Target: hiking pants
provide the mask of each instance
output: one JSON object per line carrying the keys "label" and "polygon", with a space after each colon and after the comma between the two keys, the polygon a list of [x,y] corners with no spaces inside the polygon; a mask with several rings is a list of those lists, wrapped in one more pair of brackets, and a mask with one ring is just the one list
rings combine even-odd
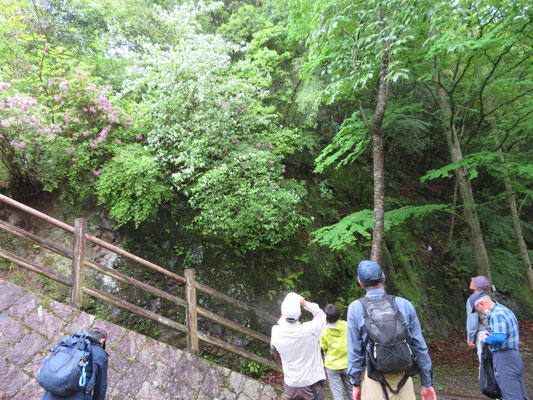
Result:
{"label": "hiking pants", "polygon": [[319,381],[312,385],[304,387],[292,387],[286,384],[284,386],[285,400],[324,400],[325,396],[325,381]]}
{"label": "hiking pants", "polygon": [[524,381],[524,366],[519,351],[516,349],[507,349],[493,352],[493,367],[496,381],[502,394],[503,400],[529,400]]}
{"label": "hiking pants", "polygon": [[345,388],[347,398],[352,399],[352,386],[350,382],[349,376],[347,373],[347,369],[337,370],[333,370],[326,368],[327,375],[329,382],[330,388],[333,395],[334,400],[344,400],[343,391]]}
{"label": "hiking pants", "polygon": [[[361,400],[385,400],[385,398],[381,383],[370,378],[369,378],[365,368],[365,374],[361,383]],[[401,390],[398,394],[394,394],[387,390],[389,400],[416,400],[412,378],[408,378]],[[403,373],[399,374],[384,374],[385,379],[393,389],[397,388],[399,381],[403,378]]]}

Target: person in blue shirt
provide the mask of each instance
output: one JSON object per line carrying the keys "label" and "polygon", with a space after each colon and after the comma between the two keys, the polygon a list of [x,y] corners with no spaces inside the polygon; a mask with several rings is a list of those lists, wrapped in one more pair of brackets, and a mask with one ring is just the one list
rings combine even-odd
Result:
{"label": "person in blue shirt", "polygon": [[[367,373],[363,374],[365,363],[365,341],[369,347],[367,340],[368,336],[364,328],[364,313],[362,304],[358,299],[349,305],[347,321],[348,327],[348,372],[353,389],[353,400],[367,399],[372,400],[386,399],[380,382],[370,379]],[[422,400],[436,400],[436,395],[433,386],[432,364],[415,309],[409,301],[400,297],[395,298],[398,309],[407,325],[409,335],[411,339],[411,348],[416,357],[420,372],[421,388],[420,393]],[[366,297],[373,298],[381,298],[385,293],[384,287],[385,277],[381,268],[376,262],[364,260],[358,265],[358,277],[359,285],[366,290]],[[415,400],[414,386],[410,377],[398,394],[393,394],[387,389],[387,395],[390,400]],[[397,386],[404,374],[385,374],[384,377],[391,386]]]}
{"label": "person in blue shirt", "polygon": [[485,334],[481,340],[485,343],[489,344],[492,352],[494,375],[504,400],[529,400],[524,380],[524,367],[522,359],[519,352],[519,328],[517,319],[513,312],[504,306],[493,301],[490,296],[481,292],[475,293],[469,298],[472,313],[477,312],[486,315],[489,321],[489,333]]}
{"label": "person in blue shirt", "polygon": [[[488,333],[488,319],[485,315],[471,312],[471,307],[467,299],[466,305],[467,319],[466,323],[467,339],[467,344],[471,347],[477,347],[477,351],[478,359],[481,365],[481,356],[483,345],[481,338]],[[487,293],[491,288],[490,280],[483,276],[476,276],[471,279],[470,288],[474,293],[482,292]]]}

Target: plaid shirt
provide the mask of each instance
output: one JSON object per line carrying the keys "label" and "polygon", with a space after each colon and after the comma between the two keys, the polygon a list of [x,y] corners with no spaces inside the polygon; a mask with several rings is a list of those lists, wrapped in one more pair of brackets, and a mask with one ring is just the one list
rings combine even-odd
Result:
{"label": "plaid shirt", "polygon": [[493,352],[506,349],[519,349],[519,328],[517,319],[512,311],[502,305],[497,303],[494,306],[488,316],[489,322],[489,333],[494,334],[499,333],[507,336],[503,343],[491,346]]}

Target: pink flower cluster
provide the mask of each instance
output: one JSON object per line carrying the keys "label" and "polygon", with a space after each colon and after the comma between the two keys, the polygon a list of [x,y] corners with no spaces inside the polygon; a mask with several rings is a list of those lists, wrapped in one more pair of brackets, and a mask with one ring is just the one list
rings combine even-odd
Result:
{"label": "pink flower cluster", "polygon": [[27,143],[25,142],[20,142],[18,143],[14,141],[12,141],[9,143],[13,146],[18,147],[22,149],[25,147],[26,147]]}
{"label": "pink flower cluster", "polygon": [[[39,104],[35,98],[16,94],[4,93],[11,87],[11,83],[0,81],[0,123],[0,128],[6,128],[1,139],[5,140],[13,146],[22,149],[26,147],[28,143],[36,143],[38,149],[47,149],[46,145],[55,143],[59,135],[72,141],[64,147],[67,153],[71,155],[71,168],[77,168],[78,158],[74,157],[75,153],[81,155],[85,161],[90,160],[97,165],[101,163],[106,153],[99,152],[83,153],[100,143],[112,140],[117,144],[122,144],[121,139],[109,136],[113,128],[118,125],[133,126],[131,119],[122,113],[120,107],[113,105],[108,93],[113,90],[111,86],[100,86],[88,81],[83,70],[77,70],[75,79],[54,78],[43,84],[49,86],[48,94],[59,104],[49,109]],[[97,168],[90,175],[97,176],[102,173],[102,168]],[[139,141],[144,139],[142,135],[135,135],[135,139]],[[54,119],[47,117],[50,114]],[[92,177],[90,181],[95,182]]]}

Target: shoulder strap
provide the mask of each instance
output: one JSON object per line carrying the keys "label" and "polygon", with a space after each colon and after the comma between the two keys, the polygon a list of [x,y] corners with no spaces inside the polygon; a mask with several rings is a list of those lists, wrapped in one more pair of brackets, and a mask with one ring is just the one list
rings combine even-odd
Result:
{"label": "shoulder strap", "polygon": [[90,353],[89,360],[89,364],[91,372],[91,376],[84,390],[86,394],[92,392],[96,384],[96,366],[93,360],[92,343],[89,341],[89,349]]}

